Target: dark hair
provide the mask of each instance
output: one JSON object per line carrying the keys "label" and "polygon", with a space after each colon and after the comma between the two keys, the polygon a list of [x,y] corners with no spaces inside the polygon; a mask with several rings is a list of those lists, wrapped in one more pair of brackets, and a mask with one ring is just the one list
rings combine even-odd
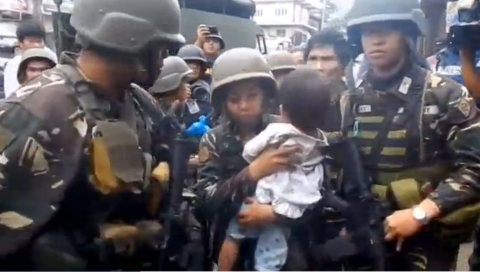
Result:
{"label": "dark hair", "polygon": [[16,31],[17,40],[22,43],[27,37],[31,37],[40,38],[44,40],[45,40],[46,34],[44,27],[39,23],[35,21],[28,21],[21,23],[18,27]]}
{"label": "dark hair", "polygon": [[311,37],[308,41],[306,49],[304,53],[304,58],[306,62],[310,53],[314,48],[323,47],[333,47],[335,53],[343,69],[347,66],[351,59],[351,54],[350,45],[347,40],[344,34],[340,30],[333,28],[327,28],[318,32]]}
{"label": "dark hair", "polygon": [[302,68],[288,74],[281,83],[279,91],[279,101],[282,106],[282,110],[286,113],[293,126],[305,131],[309,131],[316,128],[321,128],[324,122],[325,116],[330,106],[330,93],[328,84],[321,77],[319,71],[309,68]]}

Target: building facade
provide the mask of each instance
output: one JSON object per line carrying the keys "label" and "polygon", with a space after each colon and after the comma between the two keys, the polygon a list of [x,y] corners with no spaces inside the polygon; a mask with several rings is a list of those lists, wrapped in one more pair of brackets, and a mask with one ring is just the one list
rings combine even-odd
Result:
{"label": "building facade", "polygon": [[254,0],[256,5],[256,12],[254,16],[255,21],[264,31],[268,50],[285,49],[290,46],[297,46],[304,43],[319,29],[321,18],[321,2],[318,0]]}

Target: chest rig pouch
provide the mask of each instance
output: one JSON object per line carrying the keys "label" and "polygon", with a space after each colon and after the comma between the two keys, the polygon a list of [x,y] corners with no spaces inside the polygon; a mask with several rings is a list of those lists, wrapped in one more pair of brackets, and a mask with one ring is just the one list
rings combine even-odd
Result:
{"label": "chest rig pouch", "polygon": [[144,180],[145,163],[143,154],[138,145],[138,140],[135,134],[124,122],[114,121],[97,121],[96,126],[92,128],[92,139],[89,146],[90,160],[90,164],[92,171],[91,183],[92,181],[98,190],[105,194],[120,191],[126,187],[133,185],[136,188],[140,188]]}
{"label": "chest rig pouch", "polygon": [[355,138],[361,149],[365,163],[370,172],[385,171],[395,171],[418,164],[420,155],[422,131],[421,124],[422,112],[422,101],[427,85],[429,72],[422,70],[423,74],[415,79],[404,77],[400,83],[382,91],[375,91],[372,86],[361,78],[357,83],[356,90],[352,97],[353,111],[349,121],[353,124],[347,136]]}
{"label": "chest rig pouch", "polygon": [[133,94],[129,97],[131,107],[126,109],[125,119],[121,116],[122,120],[108,119],[105,114],[110,108],[109,104],[97,98],[88,83],[84,80],[76,69],[72,66],[62,65],[59,70],[66,74],[72,85],[80,106],[80,113],[86,119],[88,127],[87,134],[87,140],[84,144],[87,155],[85,161],[89,169],[89,180],[95,189],[104,195],[116,194],[128,191],[138,191],[148,186],[152,167],[152,157],[141,150],[144,145],[139,142],[139,138],[146,133],[142,133],[138,127],[135,105]]}
{"label": "chest rig pouch", "polygon": [[[354,110],[353,117],[353,129],[348,131],[349,137],[355,137],[361,148],[375,183],[373,190],[384,201],[390,204],[395,209],[408,209],[418,204],[432,192],[440,182],[444,181],[453,169],[440,162],[433,156],[442,145],[432,127],[438,114],[436,109],[439,105],[427,91],[431,85],[440,80],[429,72],[425,72],[424,84],[412,82],[403,102],[383,104],[368,85],[364,85],[363,89],[359,87],[360,94],[353,99]],[[448,215],[431,222],[426,229],[427,233],[443,243],[449,245],[457,245],[467,240],[475,228],[479,216],[480,204],[475,204],[460,209]],[[403,93],[401,85],[397,93]]]}

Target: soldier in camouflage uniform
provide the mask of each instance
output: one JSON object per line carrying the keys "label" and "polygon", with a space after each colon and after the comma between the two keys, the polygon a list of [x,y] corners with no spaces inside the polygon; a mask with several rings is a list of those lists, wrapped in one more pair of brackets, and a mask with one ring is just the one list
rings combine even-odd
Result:
{"label": "soldier in camouflage uniform", "polygon": [[415,38],[424,33],[424,16],[418,0],[357,0],[347,16],[349,41],[362,49],[371,67],[357,79],[345,102],[344,129],[348,136],[354,138],[361,150],[364,167],[371,177],[374,184],[373,189],[392,211],[385,221],[386,240],[390,242],[387,246],[388,253],[387,270],[436,270],[454,270],[459,245],[471,235],[479,215],[480,186],[479,182],[480,152],[480,117],[474,101],[463,86],[423,69],[410,58]]}
{"label": "soldier in camouflage uniform", "polygon": [[[191,94],[188,82],[188,78],[193,72],[188,66],[186,62],[177,56],[170,56],[164,60],[164,64],[159,78],[149,90],[149,91],[157,100],[161,109],[166,115],[170,117],[174,124],[171,131],[167,133],[163,132],[163,134],[167,134],[172,137],[166,141],[172,144],[175,137],[188,127],[184,121],[186,113],[188,109],[185,105],[187,99],[189,99]],[[195,165],[198,164],[192,157],[191,163]],[[192,150],[192,153],[196,153],[196,150]]]}
{"label": "soldier in camouflage uniform", "polygon": [[[212,104],[215,111],[221,112],[220,124],[208,132],[201,140],[199,153],[200,167],[198,173],[197,193],[203,198],[206,211],[211,222],[212,258],[216,263],[220,246],[223,242],[225,237],[225,231],[229,221],[236,215],[243,201],[254,192],[256,183],[259,179],[268,175],[288,168],[292,161],[290,155],[297,151],[296,147],[282,147],[278,149],[268,150],[249,165],[242,157],[243,144],[255,136],[270,123],[278,119],[274,116],[267,114],[268,103],[277,91],[277,85],[268,65],[263,57],[257,50],[245,48],[236,48],[225,52],[217,59],[213,67]],[[274,214],[271,206],[252,203],[247,210],[243,211],[240,216],[240,223],[248,225],[261,225],[276,220],[280,221],[284,219]],[[248,254],[253,254],[253,250],[247,250]],[[239,269],[246,268],[241,264]],[[245,270],[252,270],[250,266]]]}
{"label": "soldier in camouflage uniform", "polygon": [[285,76],[296,69],[296,66],[292,54],[287,51],[276,51],[267,55],[266,58],[267,62],[269,65],[277,83],[280,84]]}
{"label": "soldier in camouflage uniform", "polygon": [[186,112],[185,121],[188,126],[197,121],[201,115],[207,116],[212,113],[212,108],[210,103],[211,97],[211,90],[210,86],[211,76],[207,72],[210,66],[203,51],[198,47],[194,45],[184,45],[179,51],[177,55],[185,61],[193,72],[189,75],[188,80],[192,93],[192,101],[186,105]]}
{"label": "soldier in camouflage uniform", "polygon": [[184,104],[186,100],[190,98],[191,94],[190,88],[187,79],[193,72],[181,58],[176,56],[171,56],[166,58],[160,75],[156,82],[149,90],[149,91],[157,100],[163,112],[170,115],[175,116],[179,123],[182,123]]}
{"label": "soldier in camouflage uniform", "polygon": [[21,85],[33,78],[39,75],[44,71],[52,68],[56,66],[56,59],[54,55],[49,51],[43,48],[32,48],[25,51],[22,55],[22,57],[17,74],[17,80]]}
{"label": "soldier in camouflage uniform", "polygon": [[[280,85],[284,77],[296,69],[296,64],[295,66],[294,60],[291,54],[287,51],[276,51],[271,53],[266,56],[266,60],[276,81],[278,86]],[[273,100],[272,98],[270,113],[275,114],[279,114],[279,108],[278,97],[276,96]]]}
{"label": "soldier in camouflage uniform", "polygon": [[77,32],[77,40],[83,47],[76,61],[65,57],[64,63],[25,84],[16,93],[1,104],[0,127],[2,137],[0,144],[2,161],[0,165],[0,263],[3,270],[85,270],[140,269],[140,264],[153,261],[145,254],[137,254],[144,249],[159,255],[154,248],[162,227],[156,221],[143,221],[157,215],[147,210],[147,191],[156,183],[149,178],[156,161],[152,158],[151,119],[143,109],[155,106],[155,101],[147,92],[131,84],[135,80],[140,66],[147,67],[148,78],[152,83],[159,75],[159,52],[164,52],[172,42],[185,42],[180,32],[180,7],[176,0],[151,1],[141,0],[84,0],[76,2],[70,22]]}

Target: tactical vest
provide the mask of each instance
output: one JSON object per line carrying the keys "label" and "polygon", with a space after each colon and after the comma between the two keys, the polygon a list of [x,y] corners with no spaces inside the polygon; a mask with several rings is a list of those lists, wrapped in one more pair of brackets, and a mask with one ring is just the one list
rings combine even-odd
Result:
{"label": "tactical vest", "polygon": [[149,187],[153,161],[151,154],[152,150],[152,141],[150,132],[152,131],[152,121],[142,109],[142,104],[146,101],[140,97],[145,95],[141,89],[132,86],[130,98],[134,105],[127,119],[122,121],[108,119],[106,113],[109,109],[109,105],[100,102],[89,84],[85,84],[85,80],[76,68],[70,65],[60,65],[53,71],[58,71],[65,79],[67,84],[72,86],[86,121],[86,141],[85,146],[88,151],[88,162],[90,174],[89,179],[96,189],[105,194],[110,194],[124,189],[133,185],[140,190]]}
{"label": "tactical vest", "polygon": [[[449,155],[441,153],[447,143],[436,132],[438,120],[442,112],[446,112],[445,105],[440,105],[432,91],[442,80],[428,71],[422,69],[423,76],[419,77],[415,80],[405,77],[397,89],[382,91],[373,90],[372,86],[362,78],[356,82],[356,89],[347,102],[343,99],[341,103],[344,108],[352,109],[352,113],[344,115],[344,124],[349,128],[346,132],[348,136],[355,138],[361,151],[365,167],[375,183],[373,190],[394,209],[406,209],[418,204],[431,192],[435,189],[439,182],[446,180],[447,176],[453,170],[453,165],[448,163]],[[459,210],[431,223],[429,227],[438,238],[450,244],[457,244],[464,241],[471,235],[479,215],[480,205],[474,205]]]}
{"label": "tactical vest", "polygon": [[[152,161],[149,147],[151,143],[148,132],[150,128],[149,119],[145,116],[140,117],[144,122],[137,122],[139,117],[122,121],[108,119],[104,111],[108,110],[106,104],[99,104],[95,98],[90,85],[83,85],[84,80],[75,67],[67,65],[60,65],[48,72],[65,80],[65,84],[78,100],[79,110],[71,115],[67,121],[86,139],[83,144],[83,153],[71,187],[69,188],[58,212],[45,231],[31,244],[32,264],[35,270],[55,269],[60,270],[88,270],[89,260],[104,257],[93,240],[99,237],[99,225],[103,224],[111,214],[114,209],[125,201],[124,194],[118,194],[127,191],[138,192],[149,185]],[[136,108],[141,102],[134,96],[144,94],[131,94]],[[102,265],[93,261],[93,265],[98,265],[103,269],[107,268]],[[138,203],[132,200],[133,207],[137,207]],[[141,92],[141,90],[134,90],[131,92]],[[134,112],[139,112],[137,107]],[[138,196],[132,193],[132,197]],[[142,194],[137,197],[143,198]]]}

